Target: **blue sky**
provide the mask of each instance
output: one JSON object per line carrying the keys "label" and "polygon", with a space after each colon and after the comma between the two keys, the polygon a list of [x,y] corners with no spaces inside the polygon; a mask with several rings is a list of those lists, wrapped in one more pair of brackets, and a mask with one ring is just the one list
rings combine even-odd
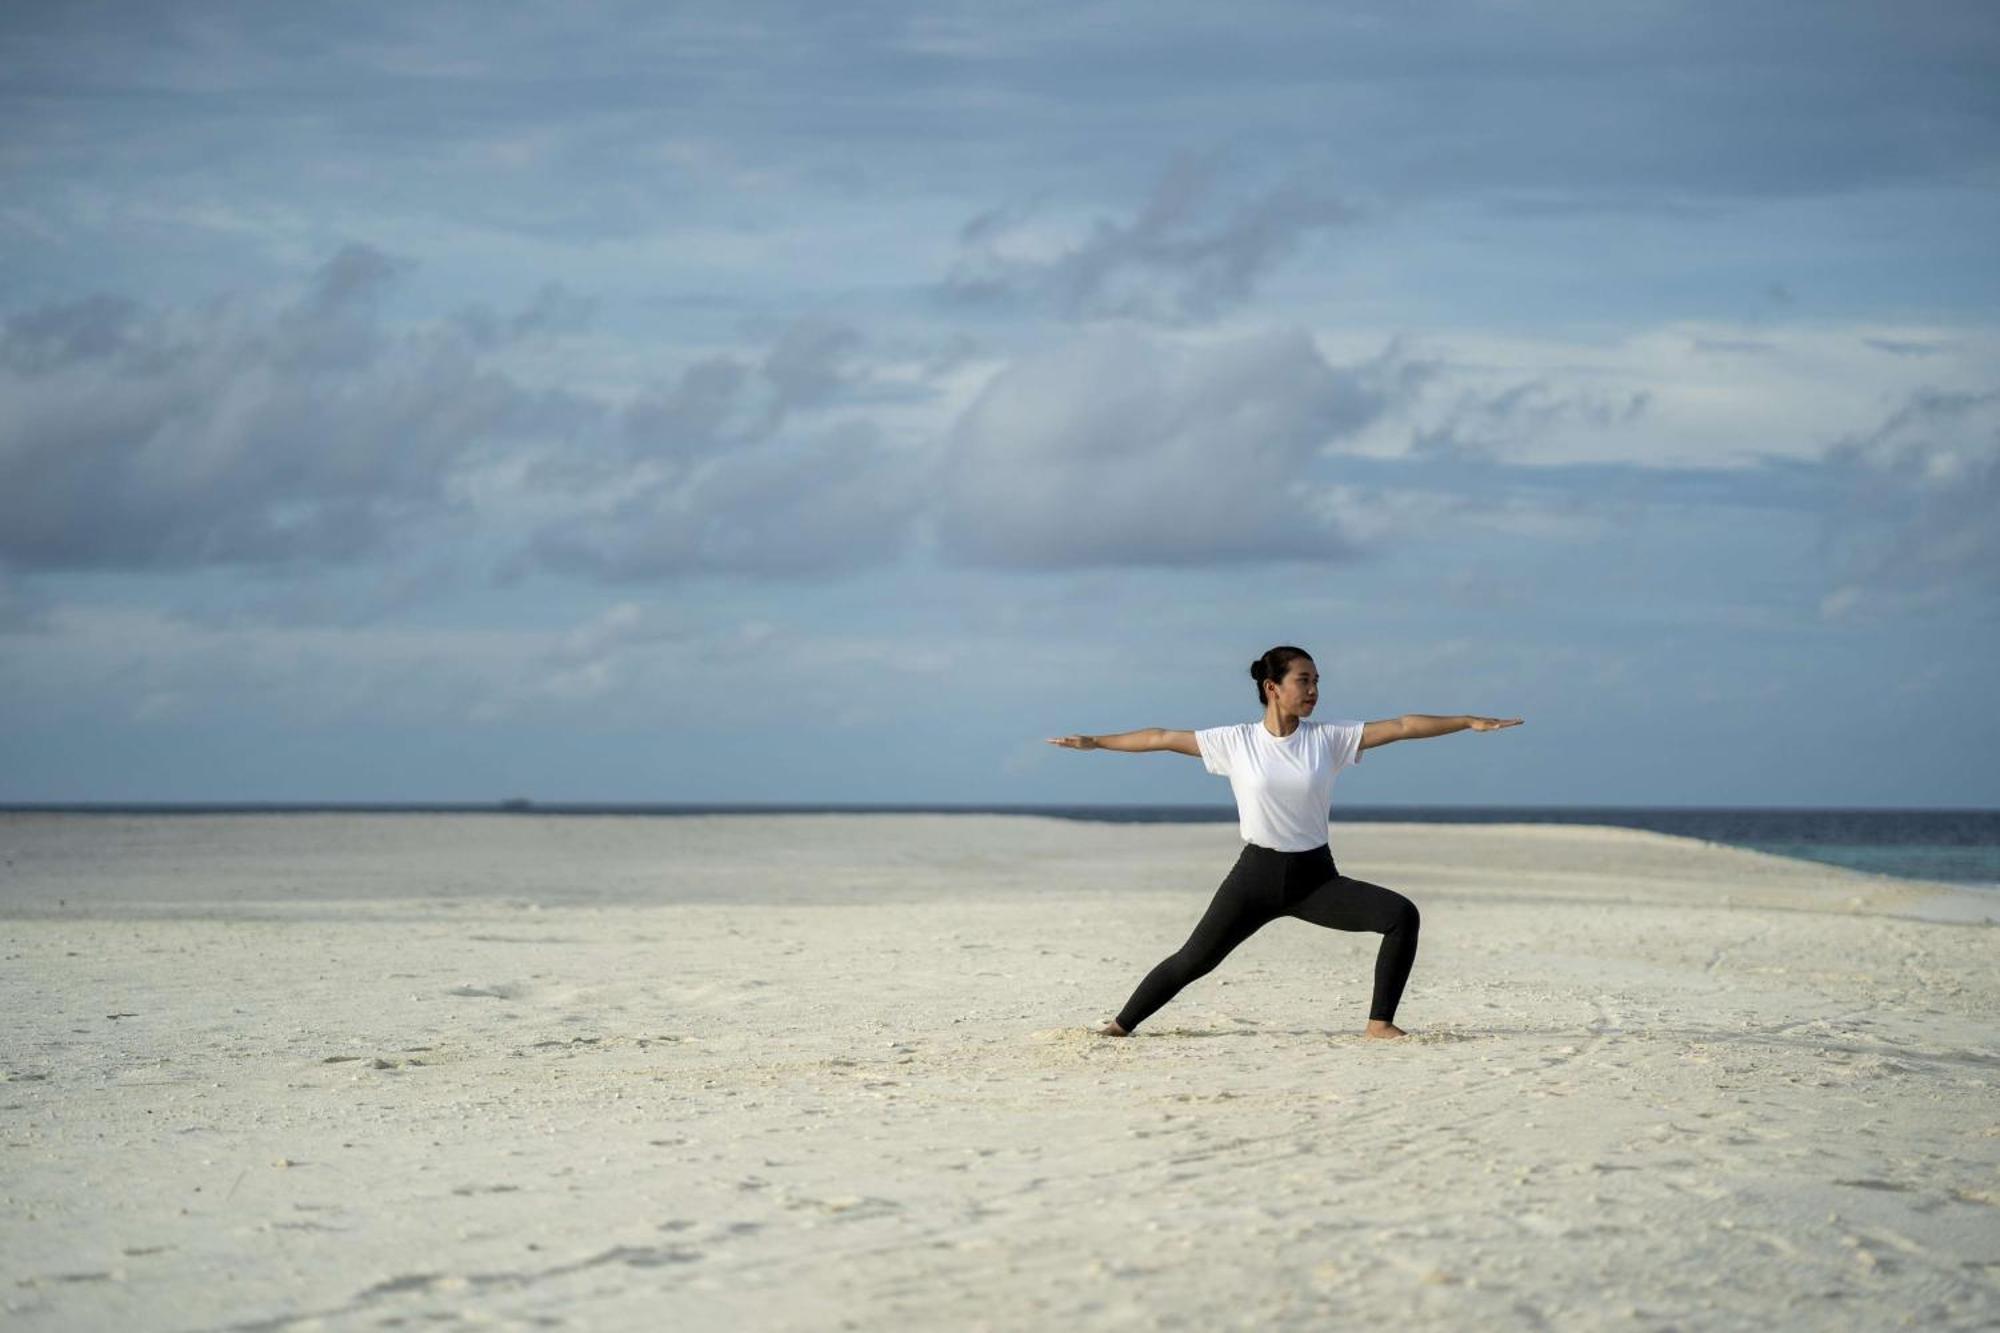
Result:
{"label": "blue sky", "polygon": [[0,800],[1225,801],[1227,786],[1178,755],[1076,755],[1041,742],[1062,732],[1212,726],[1256,715],[1249,660],[1278,642],[1316,654],[1326,718],[1465,711],[1526,717],[1526,728],[1390,747],[1341,782],[1351,803],[2000,805],[2000,723],[1988,679],[2000,650],[2000,19],[1990,4],[1369,4],[293,6],[60,4],[0,13]]}

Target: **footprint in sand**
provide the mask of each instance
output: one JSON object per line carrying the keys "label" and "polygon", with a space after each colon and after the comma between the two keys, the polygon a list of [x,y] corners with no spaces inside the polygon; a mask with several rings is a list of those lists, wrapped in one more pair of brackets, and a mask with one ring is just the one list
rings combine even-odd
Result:
{"label": "footprint in sand", "polygon": [[528,993],[529,988],[521,983],[509,982],[479,984],[463,983],[444,992],[447,996],[467,998],[496,998],[509,1000],[521,998]]}
{"label": "footprint in sand", "polygon": [[783,1202],[786,1208],[796,1210],[815,1210],[843,1221],[855,1221],[885,1216],[902,1211],[902,1205],[897,1201],[876,1196],[845,1195],[828,1198],[797,1196],[789,1197]]}

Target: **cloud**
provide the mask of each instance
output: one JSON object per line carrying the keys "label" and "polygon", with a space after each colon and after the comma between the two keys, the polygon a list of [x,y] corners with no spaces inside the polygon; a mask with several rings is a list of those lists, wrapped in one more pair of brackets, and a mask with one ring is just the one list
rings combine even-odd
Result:
{"label": "cloud", "polygon": [[763,353],[729,352],[702,357],[631,394],[620,406],[604,405],[615,441],[611,449],[566,450],[537,470],[537,479],[564,485],[587,486],[631,476],[636,465],[663,462],[691,464],[768,444],[797,415],[866,389],[869,375],[853,361],[865,341],[856,328],[825,319],[802,318],[783,326]]}
{"label": "cloud", "polygon": [[323,265],[302,297],[269,313],[227,300],[195,310],[148,311],[129,301],[102,296],[31,310],[9,319],[0,338],[0,562],[23,570],[184,568],[214,564],[275,565],[353,560],[393,546],[450,510],[449,475],[484,445],[544,426],[552,404],[478,362],[474,348],[451,326],[392,333],[379,319],[379,301],[406,265],[365,246],[348,246]]}
{"label": "cloud", "polygon": [[1165,167],[1145,205],[1128,221],[1097,220],[1082,241],[1051,254],[1021,243],[1035,216],[1032,204],[993,210],[973,218],[960,232],[961,251],[942,287],[947,296],[962,302],[1022,300],[1047,302],[1068,319],[1131,318],[1174,324],[1204,323],[1249,300],[1259,279],[1296,248],[1305,235],[1352,221],[1355,209],[1323,188],[1302,179],[1292,179],[1221,213],[1221,156],[1181,152]]}
{"label": "cloud", "polygon": [[1201,346],[1172,343],[1124,328],[1105,328],[1021,359],[1000,374],[958,420],[940,473],[935,518],[937,543],[946,557],[967,564],[1025,568],[1346,560],[1356,554],[1347,536],[1306,502],[1306,481],[1323,449],[1362,428],[1382,411],[1386,392],[1374,367],[1337,369],[1302,332],[1269,333]]}
{"label": "cloud", "polygon": [[[1634,328],[1610,337],[1549,337],[1519,331],[1443,330],[1404,340],[1398,361],[1406,375],[1419,379],[1412,392],[1394,395],[1390,409],[1357,443],[1355,451],[1382,458],[1413,456],[1547,466],[1632,465],[1706,475],[1717,469],[1762,470],[1773,457],[1819,465],[1831,440],[1838,439],[1928,382],[1951,392],[1977,391],[1991,382],[1990,365],[2000,346],[1991,334],[1975,327],[1950,330],[1890,324],[1788,325],[1679,322]],[[1872,346],[1880,340],[1938,343],[1940,352],[1914,360]],[[1754,340],[1754,350],[1733,347]]]}
{"label": "cloud", "polygon": [[772,413],[777,419],[794,410],[824,405],[839,391],[853,385],[845,362],[863,343],[858,331],[831,321],[809,318],[788,325],[762,360],[762,374],[773,390]]}
{"label": "cloud", "polygon": [[95,294],[75,301],[55,303],[9,316],[0,335],[0,365],[19,375],[46,374],[80,362],[113,360],[128,352],[139,307],[132,301],[106,294]]}
{"label": "cloud", "polygon": [[731,573],[817,579],[892,560],[904,551],[921,496],[918,471],[904,450],[885,446],[872,426],[855,423],[814,435],[780,437],[696,462],[645,471],[618,484],[622,493],[599,510],[583,505],[540,528],[508,572],[516,575],[532,565],[563,574],[617,583],[703,573]]}
{"label": "cloud", "polygon": [[501,347],[515,341],[534,337],[578,333],[587,329],[598,308],[594,299],[571,292],[560,283],[548,282],[543,284],[528,307],[510,316],[500,315],[484,304],[475,304],[456,315],[457,323],[481,349]]}
{"label": "cloud", "polygon": [[476,307],[425,325],[392,326],[382,310],[411,264],[365,245],[348,245],[318,268],[300,294],[265,310],[239,298],[162,311],[106,295],[18,312],[0,330],[0,568],[30,573],[64,570],[160,570],[228,566],[294,569],[347,564],[440,542],[483,540],[514,549],[512,571],[538,566],[612,582],[707,571],[812,577],[890,558],[902,548],[917,495],[901,455],[869,420],[807,426],[800,419],[867,387],[860,332],[835,320],[800,319],[777,328],[765,347],[697,359],[676,376],[624,398],[533,386],[499,366],[510,344],[581,327],[592,303],[550,283],[513,316]]}
{"label": "cloud", "polygon": [[[1278,163],[1313,155],[1338,164],[1343,189],[1402,200],[1540,200],[1678,214],[1776,197],[1822,198],[1904,188],[1983,188],[1996,164],[1993,105],[1982,95],[2000,31],[1977,0],[1926,4],[1923,23],[1900,22],[1881,5],[1822,6],[1808,25],[1762,6],[1518,7],[1471,1],[1439,5],[1417,26],[1392,4],[1280,5],[1238,22],[1200,5],[1161,4],[939,12],[930,6],[876,8],[866,20],[808,5],[654,6],[471,14],[454,7],[344,6],[324,12],[218,14],[182,4],[108,23],[89,5],[12,5],[0,10],[0,41],[34,77],[11,100],[6,152],[19,227],[70,244],[91,233],[122,246],[178,213],[223,256],[319,234],[326,221],[360,235],[393,209],[398,221],[474,241],[639,242],[706,222],[717,209],[796,219],[862,188],[875,215],[888,200],[1012,198],[1051,178],[1105,180],[1192,143],[1217,143]],[[1136,218],[1110,225],[1104,248],[1152,263]],[[1232,228],[1208,223],[1151,237],[1188,244]],[[1224,250],[1254,254],[1258,222],[1247,218]],[[1090,286],[1085,289],[1131,313],[1133,297]],[[1213,269],[1220,291],[1238,281],[1226,259]]]}
{"label": "cloud", "polygon": [[[617,585],[704,575],[816,581],[921,558],[994,569],[1100,569],[1349,560],[1378,545],[1423,544],[1460,523],[1558,541],[1650,506],[1821,509],[1844,487],[1842,578],[1865,587],[1985,580],[1994,562],[1978,505],[1992,500],[1993,434],[1984,334],[1918,327],[1761,328],[1755,355],[1737,354],[1742,328],[1679,324],[1594,344],[1469,333],[1414,351],[1397,339],[1370,355],[1352,333],[1338,361],[1303,331],[1200,336],[1105,320],[1001,364],[969,358],[944,375],[908,352],[884,353],[855,325],[819,315],[766,326],[760,341],[709,352],[632,383],[656,350],[616,339],[563,343],[593,316],[590,300],[546,283],[520,312],[397,324],[388,317],[410,263],[358,244],[337,252],[284,300],[153,308],[107,294],[15,312],[0,328],[0,572],[15,582],[62,570],[147,571],[229,566],[302,573],[397,557],[399,567],[473,578],[473,560],[509,579],[534,572]],[[360,581],[311,601],[273,599],[295,622],[367,622],[366,602],[429,595]],[[1907,400],[1875,430],[1825,449],[1837,426],[1896,392]],[[0,598],[0,620],[22,624],[34,609],[19,590]],[[578,391],[572,367],[610,362]],[[1902,342],[1941,349],[1912,359]]]}
{"label": "cloud", "polygon": [[1502,456],[1521,444],[1545,437],[1555,430],[1579,427],[1607,432],[1633,423],[1646,411],[1653,398],[1651,390],[1611,392],[1557,387],[1542,378],[1517,383],[1495,392],[1462,389],[1439,422],[1411,430],[1411,454],[1446,459],[1490,459]]}
{"label": "cloud", "polygon": [[367,245],[347,245],[326,262],[317,272],[301,313],[323,317],[362,307],[370,307],[385,294],[395,278],[412,267],[409,261],[395,258]]}
{"label": "cloud", "polygon": [[1827,596],[1822,611],[1835,618],[1872,601],[1904,599],[1923,606],[1960,587],[1990,597],[2000,593],[2000,527],[1993,519],[2000,510],[2000,391],[1970,392],[1924,388],[1913,392],[1872,430],[1836,441],[1826,452],[1825,465],[1846,488],[1846,503],[1834,515],[1829,537],[1844,582]]}
{"label": "cloud", "polygon": [[[1922,368],[1949,377],[1946,388],[1911,390],[1909,359],[1882,352],[1851,328],[1767,328],[1755,355],[1715,354],[1700,344],[1732,341],[1740,330],[1675,324],[1608,342],[1576,343],[1473,334],[1390,344],[1374,356],[1331,363],[1301,334],[1191,341],[1118,325],[1095,328],[1007,366],[963,412],[938,471],[937,501],[926,520],[943,559],[964,565],[1025,569],[1204,566],[1304,559],[1337,561],[1380,548],[1447,548],[1457,535],[1476,533],[1568,546],[1628,532],[1657,515],[1679,528],[1700,517],[1757,514],[1779,525],[1835,513],[1846,536],[1835,564],[1856,580],[1965,581],[1998,564],[1988,535],[1995,431],[1989,399],[1974,386],[1986,372],[1986,340],[1970,331]],[[1828,428],[1894,393],[1907,404],[1828,457]]]}
{"label": "cloud", "polygon": [[48,615],[51,603],[46,593],[0,567],[0,635],[33,633],[44,630],[48,624]]}
{"label": "cloud", "polygon": [[798,424],[801,416],[867,389],[870,374],[855,361],[865,339],[850,325],[804,318],[784,326],[761,356],[719,355],[696,360],[671,380],[639,393],[617,413],[617,450],[560,451],[533,470],[536,481],[550,488],[563,512],[539,524],[506,571],[511,577],[532,568],[617,583],[714,572],[815,579],[893,560],[907,548],[913,520],[923,500],[923,458],[887,443],[878,424],[857,418],[814,429]]}
{"label": "cloud", "polygon": [[1863,340],[1870,347],[1899,357],[1929,357],[1936,356],[1948,350],[1950,344],[1943,341],[1936,341],[1869,337]]}

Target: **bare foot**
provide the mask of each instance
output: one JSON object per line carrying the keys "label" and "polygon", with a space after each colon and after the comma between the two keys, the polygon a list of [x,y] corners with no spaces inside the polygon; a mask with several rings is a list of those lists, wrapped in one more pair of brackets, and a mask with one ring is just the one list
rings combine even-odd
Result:
{"label": "bare foot", "polygon": [[1099,1035],[1119,1037],[1129,1036],[1128,1032],[1119,1025],[1116,1020],[1113,1020],[1097,1031]]}
{"label": "bare foot", "polygon": [[1407,1035],[1404,1031],[1390,1022],[1379,1020],[1370,1020],[1365,1031],[1365,1036],[1369,1038],[1384,1039],[1392,1039],[1401,1038]]}

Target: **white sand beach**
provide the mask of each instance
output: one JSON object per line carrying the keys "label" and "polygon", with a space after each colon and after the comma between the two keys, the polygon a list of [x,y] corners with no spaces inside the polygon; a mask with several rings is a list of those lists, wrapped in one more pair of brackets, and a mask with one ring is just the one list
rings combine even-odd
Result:
{"label": "white sand beach", "polygon": [[1093,1036],[1152,964],[1181,944],[1237,852],[1233,825],[1095,825],[993,816],[520,817],[496,815],[0,816],[1,1067],[0,1306],[8,1329],[280,1330],[476,1324],[603,1329],[1255,1329],[1294,1328],[1975,1329],[2000,1323],[2000,902],[1642,832],[1538,826],[1336,825],[1341,869],[1406,893],[1425,914],[1397,1043],[1362,1039],[1376,938],[1276,922],[1126,1040]]}

